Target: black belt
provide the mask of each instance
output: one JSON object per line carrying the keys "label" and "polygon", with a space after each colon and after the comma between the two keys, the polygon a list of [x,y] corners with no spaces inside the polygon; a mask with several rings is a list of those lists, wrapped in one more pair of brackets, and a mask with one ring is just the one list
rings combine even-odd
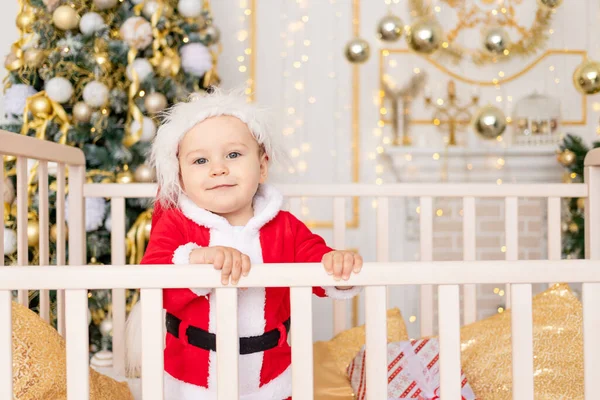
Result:
{"label": "black belt", "polygon": [[[265,351],[277,347],[282,339],[282,332],[284,336],[283,340],[287,340],[287,336],[290,326],[290,320],[289,318],[282,324],[281,329],[274,329],[265,333],[260,336],[248,337],[244,337],[240,338],[239,348],[240,354],[248,354]],[[216,335],[197,327],[191,326],[187,326],[186,333],[188,343],[194,346],[207,350],[216,351]],[[176,338],[179,338],[181,320],[168,312],[166,318],[166,327],[167,331]]]}

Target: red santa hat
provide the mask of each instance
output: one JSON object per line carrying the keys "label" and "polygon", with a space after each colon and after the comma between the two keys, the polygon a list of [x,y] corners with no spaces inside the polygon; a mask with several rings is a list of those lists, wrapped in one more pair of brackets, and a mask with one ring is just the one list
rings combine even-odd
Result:
{"label": "red santa hat", "polygon": [[162,113],[164,120],[158,130],[152,145],[150,162],[156,169],[157,180],[159,189],[154,211],[160,214],[161,208],[177,207],[179,197],[183,191],[180,185],[178,151],[180,142],[188,131],[200,122],[212,117],[224,115],[233,116],[245,123],[258,143],[264,150],[269,160],[273,160],[275,151],[273,141],[269,134],[267,110],[247,101],[247,97],[242,89],[226,91],[220,88],[212,88],[208,93],[196,93],[190,96],[188,101],[175,104]]}

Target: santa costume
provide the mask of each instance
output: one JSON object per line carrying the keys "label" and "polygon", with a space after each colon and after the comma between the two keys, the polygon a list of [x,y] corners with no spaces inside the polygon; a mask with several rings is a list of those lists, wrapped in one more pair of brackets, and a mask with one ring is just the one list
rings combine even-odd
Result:
{"label": "santa costume", "polygon": [[[273,147],[259,110],[242,96],[217,89],[212,93],[175,106],[157,133],[153,149],[152,161],[156,167],[160,190],[155,208],[151,236],[141,264],[188,264],[191,251],[197,247],[218,246],[232,247],[249,256],[252,264],[269,263],[320,262],[324,254],[332,251],[319,236],[314,234],[300,221],[290,213],[282,210],[283,196],[272,186],[261,183],[253,200],[254,215],[245,226],[233,226],[224,218],[198,206],[185,195],[179,186],[177,151],[179,142],[188,130],[204,119],[219,115],[235,116],[245,123],[268,156],[272,156]],[[238,332],[240,337],[239,376],[239,398],[246,400],[282,400],[291,397],[291,350],[286,339],[291,322],[290,315],[289,288],[249,288],[238,292]],[[163,290],[163,307],[166,313],[166,339],[164,353],[165,383],[165,400],[193,400],[216,399],[216,355],[215,351],[216,307],[212,288],[182,288]],[[312,289],[317,296],[339,299],[349,299],[357,294],[361,288],[341,290],[332,287]],[[136,335],[140,325],[139,310],[131,313],[128,322],[128,336]],[[139,369],[140,361],[128,359],[129,369]]]}

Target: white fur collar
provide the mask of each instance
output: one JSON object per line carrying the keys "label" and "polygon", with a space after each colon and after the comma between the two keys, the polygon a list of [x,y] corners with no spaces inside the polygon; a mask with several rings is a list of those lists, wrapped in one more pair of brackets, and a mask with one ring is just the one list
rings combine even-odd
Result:
{"label": "white fur collar", "polygon": [[[253,200],[254,215],[243,229],[246,231],[258,231],[278,214],[281,209],[283,202],[283,196],[275,187],[265,184],[261,184]],[[180,195],[179,206],[183,214],[188,218],[197,224],[210,229],[229,230],[233,228],[224,217],[220,216],[198,206],[185,195]]]}

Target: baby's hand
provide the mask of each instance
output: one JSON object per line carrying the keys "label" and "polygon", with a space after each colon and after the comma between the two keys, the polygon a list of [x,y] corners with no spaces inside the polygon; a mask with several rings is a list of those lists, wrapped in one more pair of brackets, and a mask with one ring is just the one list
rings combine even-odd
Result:
{"label": "baby's hand", "polygon": [[341,279],[348,280],[352,272],[357,273],[361,270],[363,262],[362,258],[359,254],[349,251],[331,251],[323,256],[322,261],[325,269],[329,275],[333,275],[334,279],[337,281]]}
{"label": "baby's hand", "polygon": [[216,270],[221,270],[222,285],[227,285],[230,278],[233,285],[237,284],[241,275],[247,276],[250,270],[251,265],[250,258],[236,249],[228,247],[217,246],[213,247],[205,247],[194,249],[190,255],[190,264],[213,264]]}

